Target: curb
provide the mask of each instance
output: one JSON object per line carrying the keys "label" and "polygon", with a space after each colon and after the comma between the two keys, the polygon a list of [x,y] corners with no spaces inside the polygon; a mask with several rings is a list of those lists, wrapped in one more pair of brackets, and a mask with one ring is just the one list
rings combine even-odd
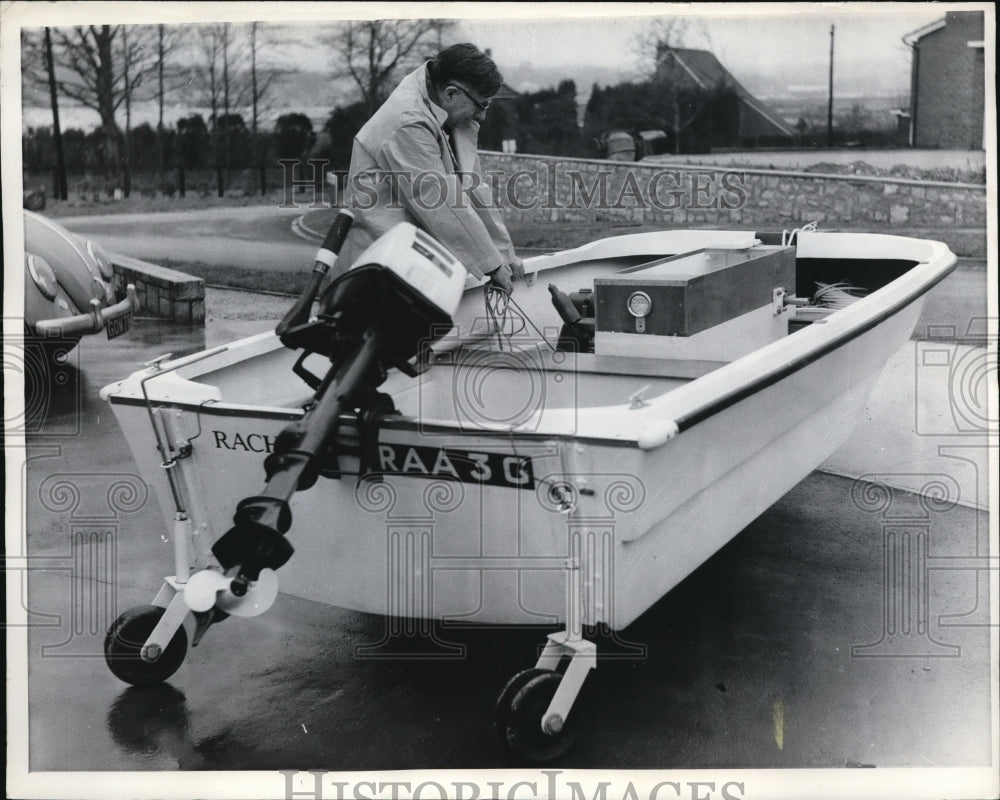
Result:
{"label": "curb", "polygon": [[117,287],[134,284],[140,303],[141,311],[144,315],[178,322],[191,323],[203,326],[205,322],[205,281],[199,277],[113,252],[110,256]]}
{"label": "curb", "polygon": [[306,217],[315,212],[307,212],[307,213],[297,217],[291,222],[291,229],[294,234],[300,238],[310,242],[318,243],[322,243],[325,235],[311,227],[306,221]]}

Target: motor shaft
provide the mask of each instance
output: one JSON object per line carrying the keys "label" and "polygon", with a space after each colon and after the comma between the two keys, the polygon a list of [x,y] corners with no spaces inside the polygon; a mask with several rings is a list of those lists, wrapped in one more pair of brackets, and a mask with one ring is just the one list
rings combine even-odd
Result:
{"label": "motor shaft", "polygon": [[320,391],[314,404],[297,423],[279,436],[275,451],[266,462],[268,479],[261,493],[241,501],[234,516],[234,526],[214,544],[213,553],[225,569],[240,566],[240,574],[244,579],[255,580],[261,568],[276,569],[286,563],[295,550],[283,535],[291,525],[290,500],[296,491],[307,489],[315,482],[339,425],[341,414],[354,408],[353,402],[379,358],[379,336],[370,329],[363,334],[358,350],[333,370],[333,378]]}

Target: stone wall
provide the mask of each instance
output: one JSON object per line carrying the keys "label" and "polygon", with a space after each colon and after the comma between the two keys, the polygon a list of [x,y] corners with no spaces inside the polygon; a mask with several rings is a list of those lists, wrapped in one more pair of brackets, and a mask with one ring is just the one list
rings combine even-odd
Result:
{"label": "stone wall", "polygon": [[986,189],[984,185],[918,181],[902,179],[749,169],[719,168],[574,159],[481,152],[481,162],[509,219],[520,221],[624,221],[693,226],[723,225],[762,230],[789,228],[816,221],[825,229],[948,228],[982,228],[985,237],[986,215]]}
{"label": "stone wall", "polygon": [[205,325],[205,287],[203,279],[181,272],[122,255],[112,254],[111,259],[115,274],[116,287],[123,292],[126,285],[130,283],[135,285],[141,306],[138,315],[162,318],[177,322],[183,322]]}

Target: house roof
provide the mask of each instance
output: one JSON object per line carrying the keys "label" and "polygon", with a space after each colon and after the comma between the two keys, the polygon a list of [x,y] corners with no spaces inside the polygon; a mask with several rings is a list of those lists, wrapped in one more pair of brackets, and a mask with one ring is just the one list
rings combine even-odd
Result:
{"label": "house roof", "polygon": [[678,64],[695,82],[701,88],[710,89],[720,85],[724,85],[734,90],[741,101],[747,105],[786,135],[792,137],[793,133],[777,112],[747,91],[710,51],[683,48],[660,47],[657,60],[661,61],[668,53],[672,54]]}
{"label": "house roof", "polygon": [[969,46],[976,46],[982,35],[978,33],[983,27],[983,11],[947,11],[944,17],[904,35],[903,40],[905,44],[911,47],[915,45],[923,38],[944,28],[953,23],[965,29],[970,22],[976,29],[973,33]]}
{"label": "house roof", "polygon": [[905,44],[911,45],[921,38],[946,26],[946,18],[941,19],[926,25],[907,34],[902,37]]}
{"label": "house roof", "polygon": [[520,93],[504,82],[501,86],[497,93],[493,95],[494,99],[515,99],[520,97]]}

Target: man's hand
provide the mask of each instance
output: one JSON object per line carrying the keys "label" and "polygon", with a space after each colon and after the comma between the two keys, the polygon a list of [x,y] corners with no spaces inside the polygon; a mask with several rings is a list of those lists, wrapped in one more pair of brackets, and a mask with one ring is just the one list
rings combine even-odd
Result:
{"label": "man's hand", "polygon": [[515,256],[509,265],[511,270],[513,281],[522,280],[524,279],[524,264],[522,259]]}
{"label": "man's hand", "polygon": [[488,273],[491,285],[508,293],[512,293],[512,271],[510,265],[503,265],[490,273]]}

